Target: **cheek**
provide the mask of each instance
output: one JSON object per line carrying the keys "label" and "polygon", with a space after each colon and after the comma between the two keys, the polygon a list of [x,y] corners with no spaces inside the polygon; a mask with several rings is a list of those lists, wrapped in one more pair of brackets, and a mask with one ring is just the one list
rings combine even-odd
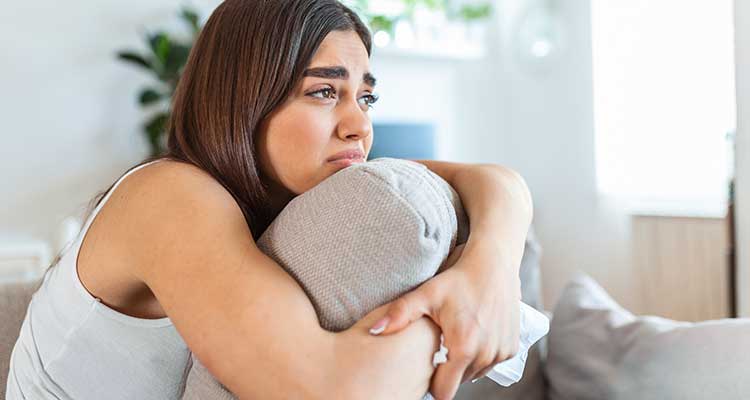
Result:
{"label": "cheek", "polygon": [[277,177],[284,186],[298,195],[318,183],[317,180],[326,156],[330,139],[330,132],[319,119],[309,118],[309,116],[297,114],[296,116],[290,115],[277,123],[270,126],[267,141],[267,146],[270,162]]}

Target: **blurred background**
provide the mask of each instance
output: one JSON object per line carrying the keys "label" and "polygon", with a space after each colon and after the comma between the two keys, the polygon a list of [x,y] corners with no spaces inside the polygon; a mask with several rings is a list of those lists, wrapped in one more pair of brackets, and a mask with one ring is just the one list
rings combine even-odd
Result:
{"label": "blurred background", "polygon": [[[377,148],[383,155],[408,145],[421,158],[506,165],[520,172],[529,184],[535,203],[534,231],[542,247],[542,288],[545,308],[551,309],[570,275],[581,269],[596,279],[627,309],[676,319],[697,320],[750,315],[750,261],[747,245],[750,234],[750,120],[750,6],[740,0],[633,0],[629,1],[553,0],[345,0],[358,10],[374,32],[375,47],[370,61],[381,98],[372,111]],[[163,146],[162,130],[170,95],[193,38],[219,1],[193,0],[71,1],[34,0],[5,3],[0,14],[0,231],[0,280],[29,279],[37,276],[80,228],[80,217],[89,200],[134,165]],[[407,144],[403,132],[418,132]]]}

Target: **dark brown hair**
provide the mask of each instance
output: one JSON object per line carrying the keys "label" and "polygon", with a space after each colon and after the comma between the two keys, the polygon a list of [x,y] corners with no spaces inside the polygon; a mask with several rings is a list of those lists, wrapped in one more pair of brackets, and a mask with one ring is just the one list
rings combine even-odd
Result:
{"label": "dark brown hair", "polygon": [[[269,198],[268,187],[257,161],[256,134],[264,119],[282,104],[302,79],[302,75],[325,37],[332,31],[355,31],[361,39],[369,56],[371,52],[371,34],[355,12],[336,0],[226,0],[215,9],[194,44],[176,89],[171,106],[171,117],[167,124],[168,143],[166,154],[147,158],[127,171],[157,159],[169,159],[195,165],[208,173],[225,187],[236,200],[255,239],[259,237],[275,217]],[[84,223],[115,183],[96,195],[89,204]],[[59,260],[59,254],[52,264]]]}
{"label": "dark brown hair", "polygon": [[175,93],[172,117],[169,124],[168,155],[195,165],[208,172],[223,185],[236,199],[254,236],[259,237],[274,218],[257,161],[255,136],[262,121],[280,105],[299,82],[324,38],[332,31],[355,31],[363,41],[369,56],[371,49],[370,32],[354,12],[336,0],[228,0],[221,4],[211,16],[196,42]]}

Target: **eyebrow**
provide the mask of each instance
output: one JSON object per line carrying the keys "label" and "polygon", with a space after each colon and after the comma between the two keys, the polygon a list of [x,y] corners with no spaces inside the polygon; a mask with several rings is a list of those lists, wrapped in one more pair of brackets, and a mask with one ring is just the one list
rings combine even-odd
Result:
{"label": "eyebrow", "polygon": [[[332,66],[330,67],[319,67],[306,69],[303,73],[303,77],[316,77],[334,79],[349,79],[349,72],[345,67],[339,66]],[[375,87],[377,80],[370,72],[365,72],[363,75],[363,82],[373,87]]]}

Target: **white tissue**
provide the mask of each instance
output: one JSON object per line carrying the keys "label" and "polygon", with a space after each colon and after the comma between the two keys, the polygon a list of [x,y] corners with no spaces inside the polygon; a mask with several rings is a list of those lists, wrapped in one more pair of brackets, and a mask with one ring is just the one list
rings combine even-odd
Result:
{"label": "white tissue", "polygon": [[[519,349],[515,356],[509,359],[497,364],[485,375],[500,385],[507,387],[517,382],[521,379],[530,347],[549,332],[549,320],[547,316],[527,304],[520,302],[520,310]],[[441,334],[440,341],[440,349],[433,355],[433,366],[437,367],[437,365],[447,362],[448,349],[443,344],[443,335]],[[472,383],[477,381],[482,378],[472,379]]]}
{"label": "white tissue", "polygon": [[447,362],[447,358],[448,350],[444,345],[444,337],[441,333],[440,339],[440,343],[439,350],[433,354],[433,367],[437,367],[437,365]]}

